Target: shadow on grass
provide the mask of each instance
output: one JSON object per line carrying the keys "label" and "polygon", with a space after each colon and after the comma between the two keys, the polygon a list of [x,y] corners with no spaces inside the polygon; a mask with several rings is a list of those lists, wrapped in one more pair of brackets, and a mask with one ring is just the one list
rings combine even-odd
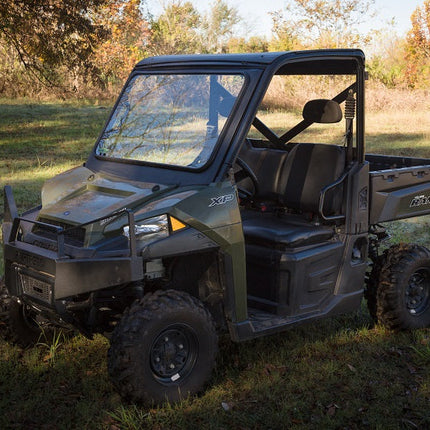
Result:
{"label": "shadow on grass", "polygon": [[38,346],[28,350],[23,350],[0,341],[0,415],[0,428],[52,429],[63,428],[101,428],[105,415],[104,411],[118,405],[119,398],[113,391],[108,379],[105,367],[105,344],[99,340],[92,345],[83,339],[75,340],[71,339],[61,345],[54,364],[50,364],[46,354],[46,349]]}
{"label": "shadow on grass", "polygon": [[28,161],[39,155],[42,159],[61,157],[62,161],[80,159],[87,156],[111,110],[105,107],[87,106],[74,106],[58,104],[26,105],[3,105],[1,106],[0,121],[0,160]]}
{"label": "shadow on grass", "polygon": [[0,223],[3,222],[4,214],[4,207],[3,203],[4,199],[4,185],[11,185],[14,197],[18,210],[20,214],[40,204],[41,197],[40,192],[43,185],[46,180],[53,176],[52,174],[48,173],[45,175],[40,175],[36,178],[30,179],[16,179],[8,181],[0,182]]}
{"label": "shadow on grass", "polygon": [[390,133],[366,134],[366,140],[367,152],[373,153],[411,157],[417,157],[430,158],[430,141],[426,142],[424,140],[424,135],[419,133],[406,132],[404,133]]}
{"label": "shadow on grass", "polygon": [[392,333],[379,328],[369,329],[370,321],[366,311],[305,325],[281,334],[239,344],[230,343],[227,335],[222,337],[217,367],[205,393],[177,404],[156,408],[143,407],[122,402],[113,390],[108,380],[105,361],[107,342],[98,336],[93,343],[79,336],[66,342],[60,349],[54,365],[47,364],[40,348],[22,351],[5,343],[0,343],[0,409],[5,412],[0,415],[0,427],[5,428],[22,425],[28,428],[108,428],[113,425],[121,428],[212,429],[318,428],[415,428],[427,428],[430,424],[427,394],[422,392],[429,383],[428,365],[415,363],[415,356],[411,347],[416,340],[412,333]]}

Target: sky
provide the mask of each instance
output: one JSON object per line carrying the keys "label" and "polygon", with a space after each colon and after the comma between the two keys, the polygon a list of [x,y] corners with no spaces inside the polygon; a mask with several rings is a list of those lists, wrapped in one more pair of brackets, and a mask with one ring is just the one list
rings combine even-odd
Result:
{"label": "sky", "polygon": [[[396,23],[394,29],[399,36],[403,36],[410,28],[410,16],[417,6],[421,6],[425,0],[375,0],[375,9],[379,12],[376,18],[362,24],[365,31],[369,29],[381,29],[388,26],[387,24],[393,17]],[[248,25],[248,30],[247,35],[257,35],[270,37],[272,20],[268,12],[282,9],[286,0],[226,0],[228,4],[237,8],[241,17],[245,20]],[[190,0],[199,11],[204,12],[213,1],[211,0]],[[160,4],[166,3],[166,0],[148,0],[151,12],[152,10],[155,16],[161,8]]]}

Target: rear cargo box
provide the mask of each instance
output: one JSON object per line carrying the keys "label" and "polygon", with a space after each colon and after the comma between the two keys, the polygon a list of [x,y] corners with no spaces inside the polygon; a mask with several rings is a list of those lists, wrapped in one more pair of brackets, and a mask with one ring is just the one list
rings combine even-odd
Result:
{"label": "rear cargo box", "polygon": [[[430,160],[412,158],[377,156],[374,155],[366,157],[371,164],[370,183],[370,224],[375,224],[380,222],[396,220],[405,218],[430,214]],[[374,169],[379,167],[384,169],[378,170]],[[386,168],[392,166],[395,168]]]}

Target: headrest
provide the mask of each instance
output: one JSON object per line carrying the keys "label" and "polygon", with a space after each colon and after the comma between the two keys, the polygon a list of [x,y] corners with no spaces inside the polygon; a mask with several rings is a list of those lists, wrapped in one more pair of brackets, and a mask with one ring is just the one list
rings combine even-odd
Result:
{"label": "headrest", "polygon": [[327,99],[315,99],[307,102],[303,109],[303,118],[308,121],[316,123],[334,123],[338,122],[342,120],[342,112],[339,104],[335,101]]}

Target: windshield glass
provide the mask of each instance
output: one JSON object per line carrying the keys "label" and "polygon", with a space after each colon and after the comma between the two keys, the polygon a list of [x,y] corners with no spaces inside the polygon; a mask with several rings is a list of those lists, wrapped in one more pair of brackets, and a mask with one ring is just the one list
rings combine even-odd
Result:
{"label": "windshield glass", "polygon": [[158,75],[137,75],[128,84],[96,148],[96,152],[98,156],[180,166],[191,168],[200,168],[206,164],[215,148],[217,141],[244,82],[244,77],[239,75]]}

